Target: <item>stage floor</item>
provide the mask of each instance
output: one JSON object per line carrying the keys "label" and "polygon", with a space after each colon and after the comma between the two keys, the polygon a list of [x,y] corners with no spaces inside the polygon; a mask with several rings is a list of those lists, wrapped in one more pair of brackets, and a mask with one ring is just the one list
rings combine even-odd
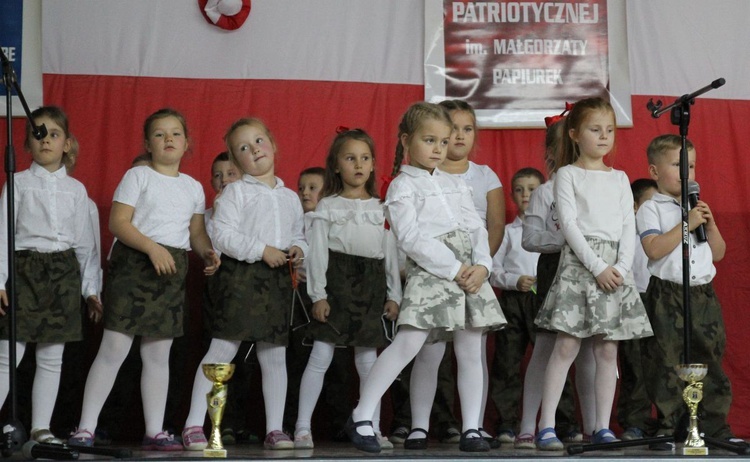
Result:
{"label": "stage floor", "polygon": [[[398,444],[394,450],[385,450],[378,454],[368,454],[357,450],[347,443],[333,443],[323,442],[317,448],[310,450],[271,451],[263,449],[262,445],[235,445],[227,447],[228,455],[227,460],[257,461],[272,460],[293,460],[306,459],[312,461],[334,460],[338,462],[359,460],[396,462],[402,460],[440,461],[462,459],[470,459],[474,461],[487,461],[507,458],[516,461],[530,461],[542,458],[551,461],[575,458],[583,459],[631,462],[635,459],[640,461],[657,460],[695,460],[695,456],[682,456],[680,444],[674,452],[649,450],[645,447],[636,447],[603,451],[593,451],[571,456],[566,451],[548,452],[529,450],[516,450],[510,445],[484,453],[464,453],[458,450],[457,445],[432,443],[430,448],[423,451],[405,450]],[[193,460],[205,460],[200,452],[150,452],[140,451],[140,446],[121,446],[117,445],[112,447],[132,450],[132,457],[123,460],[151,460],[166,459],[174,461]],[[728,451],[711,448],[707,458],[725,461],[740,460],[748,460],[748,456],[740,456]],[[114,460],[114,458],[81,453],[79,460]],[[11,460],[24,460],[23,454],[15,453]]]}

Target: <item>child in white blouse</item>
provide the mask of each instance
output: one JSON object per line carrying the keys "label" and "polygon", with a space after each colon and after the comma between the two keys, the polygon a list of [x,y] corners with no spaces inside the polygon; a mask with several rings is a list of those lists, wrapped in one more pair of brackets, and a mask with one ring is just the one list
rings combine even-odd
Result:
{"label": "child in white blouse", "polygon": [[617,341],[650,336],[652,332],[643,304],[635,287],[631,271],[635,246],[633,200],[627,175],[606,165],[603,159],[614,147],[616,129],[614,111],[608,102],[600,98],[589,98],[577,102],[565,120],[563,145],[554,187],[554,193],[561,226],[566,242],[562,249],[561,260],[550,290],[536,320],[538,327],[558,332],[545,375],[541,413],[536,443],[540,449],[559,450],[560,442],[554,431],[555,411],[569,368],[579,351],[582,339],[593,337],[593,350],[596,363],[595,382],[596,419],[592,443],[605,443],[617,440],[609,427],[617,374]]}
{"label": "child in white blouse", "polygon": [[[296,193],[290,189],[274,173],[276,145],[270,132],[263,122],[254,118],[243,118],[233,123],[225,137],[230,158],[243,173],[241,179],[226,186],[214,205],[214,245],[221,254],[223,272],[219,271],[210,329],[213,339],[201,363],[228,363],[235,356],[242,341],[256,342],[257,355],[261,370],[266,419],[266,434],[263,446],[268,449],[292,449],[295,445],[282,430],[287,378],[285,353],[289,335],[290,303],[294,294],[289,265],[299,265],[307,249],[303,229],[303,211]],[[199,368],[196,373],[191,400],[191,409],[182,434],[184,447],[189,450],[202,450],[208,445],[203,430],[207,407],[206,396],[212,385]]]}
{"label": "child in white blouse", "polygon": [[[481,349],[483,330],[502,327],[506,322],[487,280],[491,266],[487,233],[472,201],[470,190],[462,180],[440,171],[437,167],[445,158],[453,126],[450,116],[444,108],[430,103],[418,103],[411,106],[404,115],[400,124],[394,171],[399,174],[390,185],[386,199],[386,215],[400,248],[407,256],[405,289],[398,321],[399,330],[392,343],[378,358],[361,392],[359,403],[345,429],[357,449],[369,452],[380,452],[380,446],[373,430],[371,419],[381,397],[403,368],[415,357],[430,335],[445,331],[453,331],[458,368],[458,384],[464,428],[459,448],[464,451],[489,451],[489,445],[477,430],[482,391]],[[405,154],[410,165],[400,166]]]}
{"label": "child in white blouse", "polygon": [[[50,421],[58,392],[65,342],[82,340],[81,295],[86,299],[90,318],[99,320],[102,311],[99,295],[99,262],[89,215],[88,197],[84,185],[67,175],[64,163],[72,146],[67,117],[60,107],[49,106],[36,109],[31,115],[35,125],[45,124],[48,134],[39,140],[34,138],[27,123],[25,147],[34,158],[30,168],[15,175],[15,203],[16,308],[16,367],[23,357],[27,342],[36,343],[36,368],[32,391],[32,425],[30,439],[40,443],[63,443],[50,432]],[[0,299],[0,314],[4,315],[9,302],[4,286],[8,279],[7,214],[7,183],[2,190],[0,223]],[[9,388],[9,330],[8,317],[3,316],[0,329],[0,405],[5,401]]]}
{"label": "child in white blouse", "polygon": [[[312,414],[322,388],[324,376],[331,362],[336,345],[354,346],[355,365],[360,378],[360,384],[364,384],[377,356],[377,349],[386,345],[381,319],[384,314],[388,320],[396,320],[401,299],[401,286],[395,242],[384,226],[384,211],[375,189],[374,156],[374,143],[368,134],[359,128],[340,132],[333,141],[327,157],[323,196],[312,215],[312,227],[308,234],[309,250],[307,261],[307,289],[313,303],[311,315],[314,319],[307,332],[314,340],[312,351],[301,381],[298,417],[295,432],[295,448],[313,448],[310,426]],[[378,405],[372,415],[377,434],[380,409]]]}

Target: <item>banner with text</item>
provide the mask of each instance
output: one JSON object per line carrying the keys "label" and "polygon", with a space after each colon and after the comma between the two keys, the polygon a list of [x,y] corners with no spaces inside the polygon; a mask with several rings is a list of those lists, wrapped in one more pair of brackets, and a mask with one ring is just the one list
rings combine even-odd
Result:
{"label": "banner with text", "polygon": [[566,102],[573,102],[584,97],[597,96],[608,98],[616,109],[618,125],[632,126],[624,6],[622,2],[599,0],[554,2],[532,1],[513,2],[499,1],[478,1],[426,0],[425,100],[436,102],[446,99],[463,99],[475,108],[479,125],[485,127],[544,127],[543,117],[562,112]]}
{"label": "banner with text", "polygon": [[[0,4],[0,47],[3,53],[8,60],[23,94],[28,104],[32,110],[42,104],[41,47],[41,10],[39,0],[3,0]],[[11,88],[13,115],[17,117],[25,116],[22,105],[14,88]],[[4,80],[0,77],[0,116],[6,116],[6,101],[7,89]]]}

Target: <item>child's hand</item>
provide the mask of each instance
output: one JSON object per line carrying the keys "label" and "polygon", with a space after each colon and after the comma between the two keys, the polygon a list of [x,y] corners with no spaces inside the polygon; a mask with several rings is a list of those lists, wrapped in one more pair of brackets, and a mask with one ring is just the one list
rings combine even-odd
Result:
{"label": "child's hand", "polygon": [[208,276],[215,274],[221,264],[221,261],[219,257],[213,249],[208,249],[204,254],[203,259],[206,266],[204,269],[204,274]]}
{"label": "child's hand", "polygon": [[701,200],[697,201],[697,205],[703,212],[702,216],[706,221],[706,226],[715,226],[715,221],[713,217],[712,213],[708,204]]}
{"label": "child's hand", "polygon": [[328,317],[330,313],[330,306],[326,299],[314,302],[312,309],[312,315],[314,319],[321,322],[326,323]]}
{"label": "child's hand", "polygon": [[384,305],[384,315],[389,321],[393,321],[397,319],[399,311],[399,306],[396,302],[388,299]]}
{"label": "child's hand", "polygon": [[156,271],[157,275],[169,275],[177,273],[175,262],[168,250],[158,243],[154,243],[147,254]]}
{"label": "child's hand", "polygon": [[87,307],[88,313],[89,318],[92,322],[97,323],[102,319],[103,311],[103,307],[101,302],[96,295],[90,295],[86,300]]}
{"label": "child's hand", "polygon": [[274,248],[270,246],[266,246],[263,252],[262,259],[266,264],[272,268],[277,268],[285,264],[287,260],[287,254],[278,249]]}
{"label": "child's hand", "polygon": [[463,278],[459,283],[459,287],[463,290],[471,294],[475,294],[478,293],[482,285],[485,281],[488,275],[487,268],[481,265],[473,265],[466,270],[463,274]]}
{"label": "child's hand", "polygon": [[6,313],[3,307],[7,307],[9,304],[7,294],[5,290],[0,290],[0,315],[5,315]]}
{"label": "child's hand", "polygon": [[603,290],[607,292],[611,292],[615,290],[624,283],[624,279],[617,270],[612,267],[613,266],[608,266],[603,272],[596,276],[596,280],[599,287]]}
{"label": "child's hand", "polygon": [[464,273],[468,270],[468,266],[462,263],[460,268],[458,272],[454,278],[454,281],[458,282],[460,286],[461,281],[464,279]]}
{"label": "child's hand", "polygon": [[301,265],[304,258],[304,252],[300,248],[296,246],[292,246],[288,252],[288,257],[292,262],[295,268]]}
{"label": "child's hand", "polygon": [[[699,201],[697,205],[690,210],[688,214],[688,227],[690,232],[694,231],[699,226],[707,222],[705,215],[707,207],[702,201]],[[710,217],[710,210],[707,211]]]}
{"label": "child's hand", "polygon": [[532,276],[522,275],[518,280],[516,286],[517,290],[521,292],[526,292],[530,291],[533,286],[536,282],[537,278]]}

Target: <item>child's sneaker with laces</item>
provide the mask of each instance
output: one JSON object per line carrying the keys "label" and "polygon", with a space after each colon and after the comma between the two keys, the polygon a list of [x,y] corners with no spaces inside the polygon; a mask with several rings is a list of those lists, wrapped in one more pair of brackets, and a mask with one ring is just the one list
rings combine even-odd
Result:
{"label": "child's sneaker with laces", "polygon": [[389,441],[388,437],[383,436],[381,432],[375,432],[375,436],[376,436],[382,450],[383,449],[393,449],[394,447],[393,443]]}
{"label": "child's sneaker with laces", "polygon": [[271,450],[278,450],[295,449],[295,443],[285,433],[280,430],[274,430],[266,435],[264,442],[264,448]]}
{"label": "child's sneaker with laces", "polygon": [[68,445],[72,446],[85,447],[92,447],[94,444],[94,435],[89,431],[85,429],[77,429],[68,440]]}
{"label": "child's sneaker with laces", "polygon": [[294,449],[313,449],[314,445],[312,435],[310,429],[302,429],[295,431],[294,442]]}
{"label": "child's sneaker with laces", "polygon": [[406,427],[401,426],[394,430],[389,438],[392,443],[403,444],[407,437],[408,437],[409,431]]}
{"label": "child's sneaker with laces", "polygon": [[182,444],[187,451],[202,451],[207,447],[208,443],[202,427],[200,426],[193,426],[185,428],[182,432]]}
{"label": "child's sneaker with laces", "polygon": [[165,431],[163,431],[152,437],[145,435],[142,442],[142,449],[148,451],[182,451],[183,447],[182,443],[176,440],[174,436]]}

